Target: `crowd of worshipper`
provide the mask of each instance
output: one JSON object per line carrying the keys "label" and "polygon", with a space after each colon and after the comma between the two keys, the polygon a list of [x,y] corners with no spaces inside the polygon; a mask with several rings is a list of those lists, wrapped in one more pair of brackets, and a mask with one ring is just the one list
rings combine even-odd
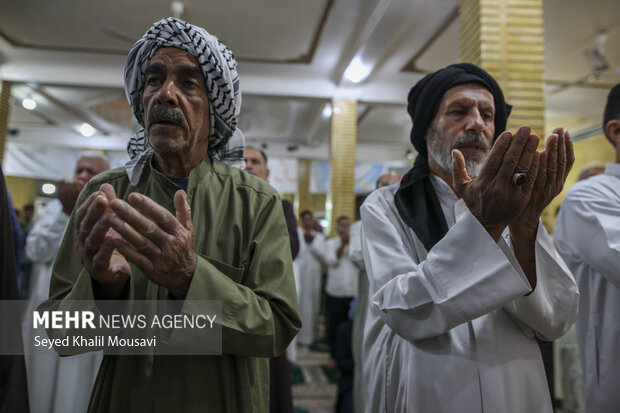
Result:
{"label": "crowd of worshipper", "polygon": [[[541,213],[563,190],[576,157],[570,133],[558,125],[548,137],[537,136],[528,125],[506,130],[511,108],[495,78],[473,63],[455,63],[423,77],[410,89],[406,107],[413,123],[410,138],[418,157],[404,176],[392,171],[382,175],[360,209],[361,220],[341,215],[333,220],[333,237],[327,237],[312,210],[299,213],[270,186],[268,155],[262,148],[247,146],[237,123],[241,107],[241,84],[233,51],[204,29],[172,17],[155,22],[129,52],[124,69],[125,93],[140,129],[128,140],[129,163],[111,170],[106,156],[87,151],[78,158],[73,179],[57,182],[58,196],[33,220],[33,205],[26,206],[19,223],[2,177],[2,300],[28,299],[30,309],[68,310],[74,300],[220,300],[221,356],[119,356],[97,351],[70,357],[2,356],[0,412],[294,412],[290,368],[300,352],[315,349],[324,341],[330,357],[326,367],[338,371],[337,412],[552,412],[560,405],[554,394],[553,341],[560,350],[563,389],[562,412],[617,412],[620,405],[620,271],[620,84],[609,91],[602,126],[616,162],[582,171],[578,182],[565,194],[552,239],[541,222]],[[21,340],[31,342],[32,330],[24,324]],[[70,329],[49,332],[57,339],[68,335]]]}

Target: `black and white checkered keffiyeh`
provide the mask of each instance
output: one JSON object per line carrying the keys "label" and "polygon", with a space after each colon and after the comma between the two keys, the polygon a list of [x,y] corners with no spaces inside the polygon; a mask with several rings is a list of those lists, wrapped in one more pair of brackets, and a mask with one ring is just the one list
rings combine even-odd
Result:
{"label": "black and white checkered keffiyeh", "polygon": [[244,168],[243,155],[245,139],[237,127],[237,120],[241,105],[241,96],[235,58],[231,50],[214,36],[203,29],[176,18],[168,17],[156,22],[132,48],[126,61],[124,73],[125,83],[125,92],[133,113],[141,127],[130,139],[127,150],[132,159],[127,163],[126,168],[130,180],[134,186],[138,183],[143,167],[150,157],[153,150],[148,143],[144,129],[144,110],[142,102],[147,67],[154,53],[161,47],[177,47],[193,55],[201,66],[205,80],[209,102],[211,132],[208,149],[208,154],[214,159],[219,160],[240,168]]}

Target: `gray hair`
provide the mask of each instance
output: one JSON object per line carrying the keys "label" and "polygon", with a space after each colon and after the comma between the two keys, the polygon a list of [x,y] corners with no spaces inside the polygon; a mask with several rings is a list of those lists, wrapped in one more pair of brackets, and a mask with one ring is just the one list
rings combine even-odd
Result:
{"label": "gray hair", "polygon": [[105,155],[99,152],[93,151],[84,151],[79,153],[78,161],[83,158],[97,158],[105,162],[106,168],[106,169],[110,169],[110,165],[109,158]]}

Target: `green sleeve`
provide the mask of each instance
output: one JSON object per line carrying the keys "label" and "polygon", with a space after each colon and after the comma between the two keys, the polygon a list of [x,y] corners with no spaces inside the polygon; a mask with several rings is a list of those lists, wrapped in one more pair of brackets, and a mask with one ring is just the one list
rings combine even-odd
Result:
{"label": "green sleeve", "polygon": [[249,263],[243,268],[235,268],[208,257],[199,256],[196,270],[191,283],[186,300],[218,300],[222,302],[222,349],[225,354],[265,357],[272,357],[283,353],[301,327],[292,263],[290,244],[285,220],[279,198],[273,194],[257,215],[257,224],[249,246],[252,252]]}

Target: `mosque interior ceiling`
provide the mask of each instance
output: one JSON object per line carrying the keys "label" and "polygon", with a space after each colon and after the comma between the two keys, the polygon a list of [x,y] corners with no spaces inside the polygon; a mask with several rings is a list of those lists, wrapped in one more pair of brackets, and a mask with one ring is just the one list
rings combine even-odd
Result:
{"label": "mosque interior ceiling", "polygon": [[[122,150],[136,125],[124,96],[122,80],[124,60],[134,41],[158,18],[175,14],[214,33],[236,53],[244,101],[239,123],[249,143],[268,145],[269,151],[277,156],[328,153],[332,97],[358,100],[358,146],[372,157],[378,147],[388,147],[404,157],[408,147],[411,123],[406,113],[406,97],[410,87],[426,73],[459,60],[458,0],[228,0],[224,1],[114,0],[103,2],[23,0],[6,2],[0,15],[0,78],[13,83],[9,141],[35,145],[51,145]],[[545,106],[548,119],[581,119],[585,129],[600,120],[606,93],[620,78],[620,3],[616,0],[544,0],[545,42]],[[80,135],[79,126],[85,122],[93,126],[96,132],[89,138]],[[347,71],[356,60],[360,82],[352,82]],[[37,107],[30,111],[21,106],[24,98],[36,100]]]}

